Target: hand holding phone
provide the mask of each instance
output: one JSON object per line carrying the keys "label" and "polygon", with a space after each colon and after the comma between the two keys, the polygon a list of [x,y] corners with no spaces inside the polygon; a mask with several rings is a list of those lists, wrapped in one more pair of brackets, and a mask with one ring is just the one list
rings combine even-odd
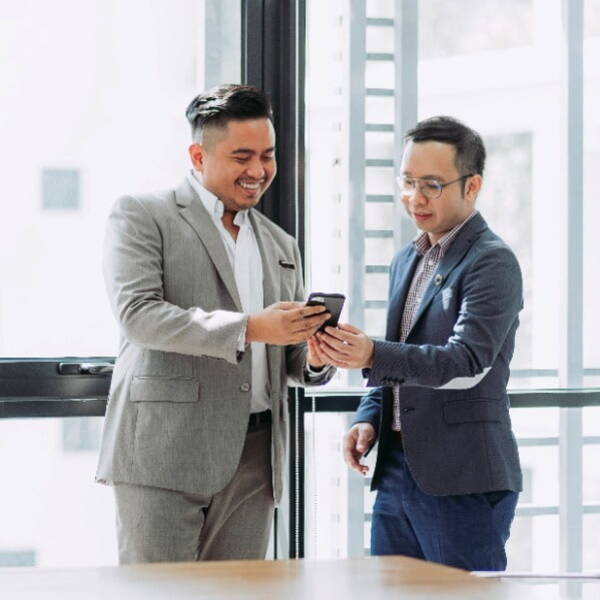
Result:
{"label": "hand holding phone", "polygon": [[321,305],[325,307],[326,311],[330,313],[331,317],[320,327],[318,331],[324,331],[325,327],[329,326],[333,327],[337,326],[342,309],[345,301],[345,297],[343,294],[335,293],[330,293],[314,292],[310,294],[306,306],[312,306]]}

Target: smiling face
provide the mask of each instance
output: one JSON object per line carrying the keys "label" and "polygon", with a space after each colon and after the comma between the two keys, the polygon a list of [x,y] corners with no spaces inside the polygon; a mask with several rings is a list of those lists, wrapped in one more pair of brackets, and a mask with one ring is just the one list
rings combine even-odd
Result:
{"label": "smiling face", "polygon": [[[483,181],[480,175],[474,175],[466,179],[465,188],[463,192],[463,180],[451,184],[443,188],[440,197],[433,199],[427,199],[418,187],[409,194],[402,194],[402,201],[407,212],[419,230],[427,232],[432,246],[448,231],[466,219],[474,209],[475,200]],[[458,172],[455,162],[455,149],[453,145],[435,141],[416,142],[410,141],[405,148],[402,160],[401,171],[403,176],[418,179],[435,179],[442,184],[453,181],[466,174]]]}
{"label": "smiling face", "polygon": [[275,131],[269,118],[259,118],[244,120],[231,120],[222,128],[214,128],[203,133],[202,144],[195,143],[190,146],[189,153],[194,167],[198,172],[198,177],[203,186],[218,197],[223,202],[225,210],[236,212],[254,207],[268,188],[276,174],[275,143]]}

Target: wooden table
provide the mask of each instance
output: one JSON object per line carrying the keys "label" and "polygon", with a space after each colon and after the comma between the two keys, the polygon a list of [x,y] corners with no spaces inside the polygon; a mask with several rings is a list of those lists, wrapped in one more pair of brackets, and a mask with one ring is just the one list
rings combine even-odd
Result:
{"label": "wooden table", "polygon": [[273,598],[317,600],[417,600],[457,599],[464,600],[529,600],[554,597],[523,584],[481,579],[462,571],[403,557],[374,557],[333,561],[286,560],[278,561],[242,561],[160,564],[80,569],[0,569],[0,596],[8,600],[34,599],[87,600],[102,599],[151,600],[160,598],[170,600],[234,599],[247,598],[269,600]]}

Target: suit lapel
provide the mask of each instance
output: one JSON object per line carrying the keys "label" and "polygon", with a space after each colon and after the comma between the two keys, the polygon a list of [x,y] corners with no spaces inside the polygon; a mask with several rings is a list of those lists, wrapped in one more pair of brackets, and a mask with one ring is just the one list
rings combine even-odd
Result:
{"label": "suit lapel", "polygon": [[462,260],[471,247],[476,238],[488,227],[482,216],[478,213],[469,220],[459,232],[440,262],[436,271],[433,275],[422,298],[421,302],[413,319],[411,327],[407,335],[407,338],[425,311],[439,291],[442,289],[450,274],[454,269]]}
{"label": "suit lapel", "polygon": [[257,215],[254,210],[249,210],[249,216],[259,249],[261,256],[263,268],[263,283],[264,305],[266,307],[280,300],[280,272],[281,268],[278,263],[280,252],[269,230],[261,225],[260,219]]}
{"label": "suit lapel", "polygon": [[233,300],[237,310],[243,312],[232,267],[227,257],[226,250],[219,232],[215,226],[211,217],[187,180],[175,191],[176,201],[181,215],[194,230],[205,247],[208,254],[215,265],[218,274]]}
{"label": "suit lapel", "polygon": [[[259,217],[254,210],[249,210],[249,216],[261,256],[263,268],[263,294],[265,307],[281,300],[281,288],[279,258],[280,252],[271,234],[267,228],[263,227]],[[270,390],[280,390],[281,385],[280,378],[281,361],[283,356],[280,346],[268,344],[266,346]],[[273,407],[274,417],[277,423],[279,417],[279,405],[274,402]]]}
{"label": "suit lapel", "polygon": [[408,292],[419,258],[419,256],[412,245],[408,251],[410,253],[405,262],[406,266],[398,278],[391,281],[392,290],[390,296],[390,303],[388,309],[388,317],[386,336],[386,340],[396,341],[399,339],[400,331],[400,326],[405,302]]}

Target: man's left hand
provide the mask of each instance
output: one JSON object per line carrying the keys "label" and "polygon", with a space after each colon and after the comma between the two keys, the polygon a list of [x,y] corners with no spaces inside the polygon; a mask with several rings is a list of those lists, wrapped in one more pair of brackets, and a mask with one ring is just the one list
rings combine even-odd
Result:
{"label": "man's left hand", "polygon": [[319,349],[322,356],[326,358],[327,362],[337,367],[349,369],[358,368],[370,368],[372,365],[374,345],[372,339],[357,328],[349,324],[340,324],[336,327],[326,327],[325,333],[316,333],[319,344]]}

